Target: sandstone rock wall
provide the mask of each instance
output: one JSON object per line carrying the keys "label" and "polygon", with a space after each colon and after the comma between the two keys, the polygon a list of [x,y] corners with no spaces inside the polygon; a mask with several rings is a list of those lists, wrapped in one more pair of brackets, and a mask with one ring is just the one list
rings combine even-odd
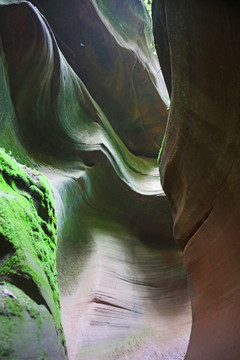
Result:
{"label": "sandstone rock wall", "polygon": [[[172,219],[168,203],[161,188],[156,158],[166,125],[168,97],[156,56],[152,53],[151,42],[150,20],[142,2],[121,1],[121,6],[109,1],[72,1],[72,7],[66,2],[39,1],[29,2],[0,1],[1,60],[0,67],[1,84],[0,93],[0,145],[11,151],[18,161],[36,168],[48,177],[55,195],[58,224],[57,259],[58,284],[60,292],[62,321],[70,359],[125,359],[141,359],[149,355],[154,359],[170,357],[182,359],[186,350],[191,322],[187,288],[181,253],[174,244],[172,237]],[[23,299],[17,289],[9,288],[13,296]],[[17,356],[27,358],[25,347]],[[49,358],[54,359],[54,354],[48,353]]]}
{"label": "sandstone rock wall", "polygon": [[228,358],[234,360],[239,358],[239,276],[240,272],[239,261],[239,192],[238,185],[240,177],[239,168],[239,80],[238,70],[240,49],[239,36],[239,5],[224,1],[164,1],[154,1],[153,17],[157,45],[161,64],[161,53],[163,62],[162,68],[171,94],[171,106],[160,164],[162,184],[171,204],[174,223],[173,227],[175,240],[184,251],[184,258],[192,301],[193,322],[190,341],[186,359],[217,360]]}

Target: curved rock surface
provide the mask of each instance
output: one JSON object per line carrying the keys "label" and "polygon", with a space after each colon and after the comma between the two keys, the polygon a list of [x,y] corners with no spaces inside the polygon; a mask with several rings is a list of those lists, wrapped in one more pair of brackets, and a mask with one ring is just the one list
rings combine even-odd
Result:
{"label": "curved rock surface", "polygon": [[[160,63],[163,50],[163,69],[167,82],[171,73],[171,109],[168,122],[165,142],[161,157],[160,168],[163,187],[171,203],[174,220],[174,236],[178,244],[184,251],[184,259],[192,301],[193,320],[191,336],[186,360],[215,360],[226,359],[237,360],[240,356],[238,333],[240,312],[239,303],[239,276],[240,272],[239,251],[239,215],[240,209],[239,198],[239,120],[240,110],[238,97],[239,79],[238,67],[240,50],[239,35],[239,5],[224,1],[207,3],[198,0],[181,2],[164,0],[154,2],[154,27],[158,44]],[[157,34],[160,21],[164,29],[163,35]],[[169,51],[166,45],[166,37],[169,43]]]}
{"label": "curved rock surface", "polygon": [[[35,6],[28,2],[0,1],[0,60],[0,77],[2,86],[0,90],[0,145],[11,151],[18,161],[36,168],[45,174],[50,181],[55,194],[58,223],[57,265],[63,325],[70,359],[142,359],[149,356],[153,359],[183,359],[189,337],[191,318],[186,280],[180,252],[174,244],[172,237],[172,219],[168,203],[161,188],[156,159],[157,152],[166,124],[166,107],[160,95],[167,101],[167,93],[157,76],[160,68],[150,48],[149,18],[141,3],[137,1],[131,9],[124,0],[118,12],[121,20],[117,23],[114,3],[95,1],[73,2],[73,7],[67,10],[65,2],[55,3],[62,23],[58,23],[46,1],[35,2],[43,12],[53,29],[53,33],[48,23]],[[76,42],[85,34],[82,48],[75,48],[71,41]],[[112,66],[103,69],[107,53]],[[130,34],[130,22],[136,24],[136,32]],[[79,33],[71,30],[72,22],[80,28]],[[105,48],[94,43],[99,36]],[[126,10],[125,26],[119,28]],[[66,18],[66,34],[61,28]],[[92,16],[93,22],[89,22],[86,12]],[[109,18],[113,11],[115,19]]]}
{"label": "curved rock surface", "polygon": [[93,97],[101,107],[115,131],[130,151],[135,154],[156,158],[165,129],[167,114],[166,106],[164,100],[168,105],[168,95],[162,76],[157,58],[150,47],[153,42],[150,19],[141,2],[124,0],[119,3],[105,0],[97,1],[85,0],[81,1],[73,0],[70,7],[68,1],[39,1],[31,1],[38,6],[46,17],[57,37],[60,48],[70,65],[81,79]]}

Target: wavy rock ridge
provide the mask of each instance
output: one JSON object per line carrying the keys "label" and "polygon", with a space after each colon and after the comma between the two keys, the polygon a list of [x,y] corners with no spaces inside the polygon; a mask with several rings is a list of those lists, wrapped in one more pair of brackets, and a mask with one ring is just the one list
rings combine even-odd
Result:
{"label": "wavy rock ridge", "polygon": [[[58,234],[56,254],[63,329],[65,333],[69,359],[142,359],[147,356],[157,359],[172,358],[183,359],[187,345],[191,323],[188,294],[181,254],[174,244],[172,237],[172,218],[168,203],[161,188],[156,160],[157,154],[166,127],[168,97],[157,59],[150,47],[152,37],[149,18],[142,2],[121,1],[121,6],[107,1],[72,1],[71,7],[67,1],[46,2],[41,0],[29,2],[0,1],[0,77],[1,81],[0,98],[0,144],[20,162],[35,168],[47,176],[54,191],[58,223]],[[25,295],[9,287],[9,297],[18,301]],[[18,342],[14,351],[22,359],[28,359],[27,348],[19,350]],[[49,344],[57,343],[54,339],[49,335]],[[49,358],[58,359],[55,354],[47,353]]]}

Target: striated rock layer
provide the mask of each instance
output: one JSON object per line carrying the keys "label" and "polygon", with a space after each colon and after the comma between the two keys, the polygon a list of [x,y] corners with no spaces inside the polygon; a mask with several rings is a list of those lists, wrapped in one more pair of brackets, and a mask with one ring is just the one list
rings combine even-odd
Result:
{"label": "striated rock layer", "polygon": [[[73,1],[71,6],[64,1],[55,3],[50,7],[47,1],[32,1],[44,14],[46,18],[29,2],[0,1],[0,130],[0,145],[13,153],[18,161],[36,168],[48,177],[55,195],[58,224],[57,258],[58,284],[60,290],[62,323],[66,338],[68,354],[71,360],[80,359],[143,359],[149,356],[153,359],[183,359],[187,346],[191,323],[187,285],[180,252],[174,244],[172,237],[172,218],[167,200],[161,188],[156,159],[157,151],[162,139],[166,123],[168,97],[156,56],[152,53],[151,44],[150,20],[141,2],[121,1],[121,6],[108,1]],[[16,288],[2,289],[22,304],[24,295],[15,283]],[[17,352],[20,359],[28,359],[28,349],[24,347]],[[57,354],[48,353],[49,359],[60,359]],[[34,334],[29,334],[29,341],[35,342]]]}
{"label": "striated rock layer", "polygon": [[[205,2],[196,0],[183,2],[163,0],[154,2],[154,27],[160,60],[163,51],[163,71],[171,93],[171,109],[167,126],[165,142],[161,157],[160,168],[163,187],[171,203],[174,222],[174,238],[184,252],[184,259],[191,294],[193,318],[192,330],[186,360],[216,360],[227,359],[236,360],[240,358],[239,339],[240,309],[239,304],[240,265],[239,256],[239,238],[240,232],[239,221],[240,205],[239,182],[240,178],[239,165],[239,120],[240,110],[238,94],[240,76],[238,71],[240,50],[239,35],[239,5],[224,1]],[[161,27],[164,31],[159,34]]]}

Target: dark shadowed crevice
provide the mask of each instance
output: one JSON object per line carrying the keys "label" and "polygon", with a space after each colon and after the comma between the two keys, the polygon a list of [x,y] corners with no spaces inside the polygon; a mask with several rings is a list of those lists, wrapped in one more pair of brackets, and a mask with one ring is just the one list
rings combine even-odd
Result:
{"label": "dark shadowed crevice", "polygon": [[15,250],[13,244],[9,241],[7,241],[3,235],[3,234],[0,233],[0,265],[15,252]]}
{"label": "dark shadowed crevice", "polygon": [[39,289],[35,282],[33,280],[24,278],[25,277],[15,274],[11,274],[11,275],[7,277],[3,276],[1,280],[7,281],[15,286],[19,289],[23,291],[26,295],[39,305],[44,305],[52,316],[52,312],[50,308],[45,300],[41,294]]}
{"label": "dark shadowed crevice", "polygon": [[153,20],[153,32],[155,40],[155,44],[159,60],[164,78],[168,91],[170,99],[171,98],[172,86],[171,62],[170,59],[170,51],[168,35],[167,26],[166,14],[165,3],[164,1],[153,1],[152,5],[153,9],[152,8]]}
{"label": "dark shadowed crevice", "polygon": [[187,239],[179,240],[178,241],[179,244],[183,250],[185,250],[184,249],[190,240],[200,229],[205,222],[209,217],[213,209],[213,207],[209,210],[208,210],[199,222],[198,221],[192,230],[188,238]]}
{"label": "dark shadowed crevice", "polygon": [[131,309],[129,309],[125,307],[109,302],[98,297],[94,297],[94,299],[90,302],[94,303],[104,305],[115,308],[122,309],[126,311],[130,311],[135,313],[139,313],[139,314],[142,312]]}

